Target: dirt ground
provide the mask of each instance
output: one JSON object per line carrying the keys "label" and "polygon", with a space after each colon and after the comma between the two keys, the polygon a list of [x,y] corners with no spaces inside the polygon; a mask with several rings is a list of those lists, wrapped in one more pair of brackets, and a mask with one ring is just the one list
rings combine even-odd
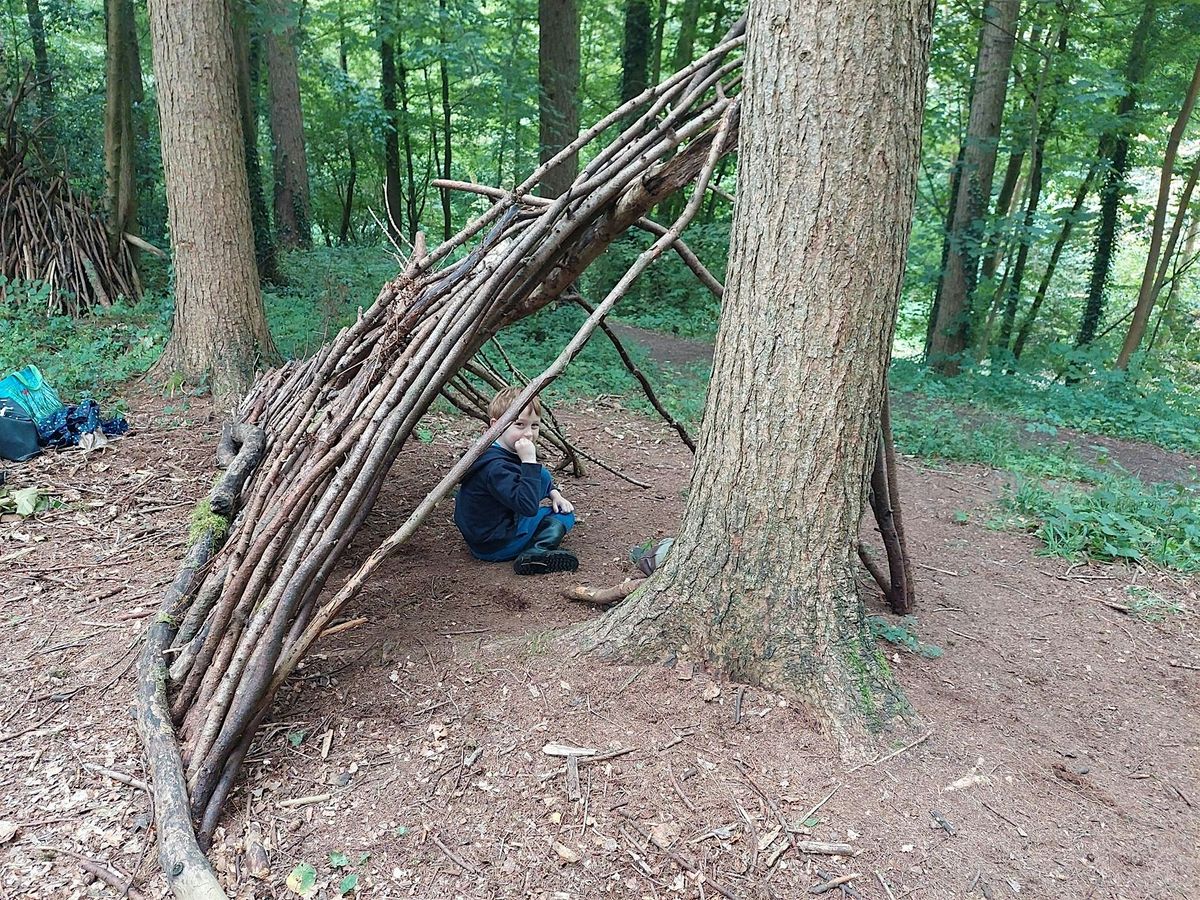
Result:
{"label": "dirt ground", "polygon": [[[1032,536],[991,528],[1005,476],[975,467],[928,468],[906,459],[901,479],[919,590],[916,631],[938,659],[885,646],[918,719],[886,736],[866,760],[844,761],[806,713],[762,689],[728,683],[679,648],[672,658],[643,666],[618,666],[558,653],[553,630],[601,614],[558,597],[571,575],[531,579],[468,558],[444,505],[366,589],[352,612],[367,621],[324,642],[277,702],[230,804],[213,856],[236,897],[294,897],[283,882],[298,863],[314,867],[319,898],[357,875],[356,895],[371,898],[799,897],[832,878],[856,876],[823,896],[877,898],[1200,898],[1200,731],[1196,580],[1138,568],[1076,566],[1040,556]],[[52,454],[7,470],[11,485],[39,484],[66,503],[34,518],[0,523],[0,899],[118,896],[85,873],[80,855],[130,877],[143,897],[165,897],[151,839],[147,794],[94,768],[146,778],[131,719],[132,663],[140,633],[183,553],[188,513],[215,475],[211,452],[218,427],[203,402],[133,397],[135,433],[99,451]],[[561,410],[572,438],[651,487],[636,487],[598,468],[563,488],[581,512],[570,540],[591,582],[610,585],[630,573],[629,544],[673,532],[683,507],[691,456],[658,424],[611,406]],[[439,417],[429,443],[413,442],[343,567],[355,567],[468,444],[474,425]],[[1127,613],[1133,583],[1181,610],[1152,621]],[[251,827],[265,836],[270,874],[254,880],[240,847]],[[593,748],[598,758],[579,763],[577,790],[547,743]],[[837,856],[801,853],[792,840],[848,844]],[[873,586],[863,581],[867,609],[885,615]]]}

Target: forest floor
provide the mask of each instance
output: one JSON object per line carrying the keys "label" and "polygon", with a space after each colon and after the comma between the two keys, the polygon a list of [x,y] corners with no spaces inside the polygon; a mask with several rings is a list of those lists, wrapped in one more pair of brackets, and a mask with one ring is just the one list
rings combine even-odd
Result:
{"label": "forest floor", "polygon": [[[355,880],[357,895],[372,898],[594,898],[799,897],[829,878],[858,874],[823,896],[877,898],[1194,898],[1200,896],[1200,647],[1196,580],[1156,569],[1082,566],[1040,556],[1033,536],[988,525],[1005,517],[997,501],[1007,475],[975,466],[929,467],[902,460],[906,524],[917,569],[919,639],[944,651],[938,659],[883,645],[919,719],[882,737],[875,756],[846,762],[807,714],[762,689],[731,684],[679,650],[671,659],[643,666],[616,665],[559,654],[554,630],[601,615],[558,594],[574,577],[517,578],[506,565],[472,561],[454,530],[448,502],[376,576],[351,610],[366,622],[322,642],[278,700],[219,831],[213,858],[235,897],[294,897],[283,884],[296,865],[312,865],[320,898]],[[85,873],[79,855],[112,867],[149,898],[167,895],[151,843],[148,795],[93,768],[146,778],[130,712],[136,644],[183,552],[190,509],[212,482],[217,422],[205,402],[133,395],[132,434],[96,451],[49,454],[7,470],[10,486],[37,485],[66,505],[0,527],[0,900],[117,896]],[[661,425],[610,404],[560,410],[572,438],[651,487],[639,488],[597,468],[563,487],[581,513],[569,543],[580,555],[582,579],[607,586],[630,574],[629,546],[673,532],[683,509],[691,456]],[[400,457],[392,480],[342,565],[355,568],[471,441],[475,424],[436,415]],[[608,758],[579,767],[578,800],[546,743],[594,747]],[[251,879],[241,847],[251,825],[264,835],[271,873]],[[1131,616],[1127,588],[1136,584],[1161,601],[1158,618]],[[850,844],[839,857],[798,853],[788,838]],[[891,621],[870,581],[862,582],[868,611]]]}

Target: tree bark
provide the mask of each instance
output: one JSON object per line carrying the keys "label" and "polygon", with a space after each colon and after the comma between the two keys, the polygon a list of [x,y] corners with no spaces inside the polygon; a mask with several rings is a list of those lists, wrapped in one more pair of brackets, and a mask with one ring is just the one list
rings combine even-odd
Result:
{"label": "tree bark", "polygon": [[278,282],[276,249],[263,187],[261,163],[258,149],[259,79],[262,39],[251,28],[249,11],[244,0],[237,0],[231,7],[237,75],[238,106],[243,130],[243,141],[250,201],[256,264],[260,280],[264,282]]}
{"label": "tree bark", "polygon": [[622,48],[622,74],[620,86],[620,102],[623,103],[643,92],[647,86],[647,77],[650,42],[650,11],[649,0],[625,0],[624,25],[624,36]]}
{"label": "tree bark", "polygon": [[106,0],[106,89],[104,147],[109,238],[109,250],[112,255],[118,253],[125,234],[140,235],[137,216],[136,143],[133,116],[132,81],[129,76],[136,49],[128,44],[132,30],[133,8],[131,0]]}
{"label": "tree bark", "polygon": [[[642,589],[581,634],[583,649],[621,656],[653,653],[685,643],[735,679],[762,683],[806,701],[823,713],[847,749],[868,729],[905,706],[866,627],[856,585],[858,535],[876,448],[882,395],[907,245],[918,161],[932,10],[928,0],[856,0],[830,8],[778,0],[751,0],[730,268],[707,402],[684,520],[672,553]],[[843,172],[861,173],[832,192],[821,187]]]}
{"label": "tree bark", "polygon": [[27,19],[33,47],[37,82],[39,117],[44,124],[45,134],[50,137],[52,146],[54,104],[54,93],[52,77],[48,57],[43,16],[40,7],[39,0],[26,0]]}
{"label": "tree bark", "polygon": [[649,55],[649,67],[648,84],[655,84],[659,82],[662,72],[664,31],[667,17],[668,0],[658,0],[657,8],[654,20],[654,30]]}
{"label": "tree bark", "polygon": [[[580,73],[580,42],[579,17],[576,0],[539,0],[539,126],[540,162],[544,164],[575,139],[579,130],[578,88]],[[542,197],[557,198],[573,183],[578,170],[578,153],[574,153],[558,164],[539,185],[538,192]]]}
{"label": "tree bark", "polygon": [[299,9],[291,0],[274,0],[270,7],[273,22],[266,35],[268,66],[268,98],[273,151],[275,225],[279,244],[291,248],[306,248],[311,246],[310,194],[295,42]]}
{"label": "tree bark", "polygon": [[680,15],[679,31],[673,57],[673,70],[678,71],[691,62],[693,56],[695,41],[697,34],[700,11],[700,0],[684,0]]}
{"label": "tree bark", "polygon": [[1131,48],[1125,71],[1126,92],[1117,103],[1116,112],[1118,123],[1116,129],[1101,138],[1098,156],[1108,162],[1100,195],[1100,213],[1087,298],[1076,343],[1079,347],[1089,344],[1095,337],[1103,316],[1106,292],[1117,232],[1119,209],[1130,165],[1129,146],[1132,129],[1130,119],[1137,102],[1139,89],[1144,76],[1149,52],[1149,37],[1156,13],[1156,0],[1146,0],[1132,38]]}
{"label": "tree bark", "polygon": [[943,374],[952,375],[959,371],[959,356],[971,342],[971,302],[976,284],[982,248],[982,222],[989,205],[1001,120],[1003,114],[1012,57],[1019,0],[994,0],[986,4],[974,79],[974,87],[964,147],[962,175],[954,202],[953,226],[945,238],[949,245],[944,285],[930,344],[931,365]]}
{"label": "tree bark", "polygon": [[218,398],[235,397],[247,388],[259,363],[275,359],[276,354],[264,315],[255,260],[241,120],[238,111],[233,41],[228,6],[223,0],[150,0],[149,10],[161,134],[162,153],[175,277],[175,309],[171,337],[151,375],[162,380],[177,372],[190,381],[208,380]]}
{"label": "tree bark", "polygon": [[419,220],[424,205],[417,192],[415,166],[410,123],[407,82],[408,69],[402,58],[398,70],[398,85],[401,104],[399,118],[404,153],[407,188],[404,205],[407,215],[408,226],[407,233],[410,244],[414,242],[419,228]]}
{"label": "tree bark", "polygon": [[401,183],[399,145],[399,126],[397,114],[397,80],[395,60],[395,13],[394,0],[381,0],[379,27],[381,70],[380,92],[385,121],[384,129],[385,203],[388,233],[393,242],[399,240],[404,219],[404,210]]}
{"label": "tree bark", "polygon": [[[1161,170],[1158,196],[1152,224],[1151,240],[1138,297],[1131,323],[1115,363],[1117,369],[1127,369],[1130,359],[1142,341],[1157,294],[1155,286],[1162,283],[1158,277],[1159,261],[1175,163],[1179,145],[1187,126],[1200,89],[1200,61],[1198,61],[1179,114],[1169,135]],[[1186,212],[1188,199],[1186,195],[1181,202],[1176,222],[1175,237]]]}

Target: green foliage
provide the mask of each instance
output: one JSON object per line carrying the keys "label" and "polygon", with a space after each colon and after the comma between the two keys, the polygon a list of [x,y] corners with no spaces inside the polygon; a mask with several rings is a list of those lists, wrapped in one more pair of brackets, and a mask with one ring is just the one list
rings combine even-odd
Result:
{"label": "green foliage", "polygon": [[1033,429],[1052,434],[1056,428],[1067,428],[1146,441],[1171,449],[1200,453],[1200,386],[1193,377],[1181,381],[1166,371],[1144,372],[1138,381],[1122,372],[1110,372],[1098,364],[1095,350],[1083,353],[1064,350],[1062,362],[1072,361],[1080,372],[1087,368],[1088,378],[1069,384],[1043,372],[1022,371],[1012,372],[973,368],[954,378],[942,378],[910,360],[898,360],[891,366],[890,381],[892,391],[957,405],[970,405],[1026,420]]}
{"label": "green foliage", "polygon": [[1145,485],[1131,477],[1104,476],[1093,489],[1071,486],[1050,489],[1032,481],[1023,481],[1005,494],[1004,504],[1012,511],[1035,519],[1031,529],[1044,542],[1044,554],[1076,559],[1085,558],[1106,562],[1122,560],[1150,562],[1187,572],[1200,571],[1200,485]]}
{"label": "green foliage", "polygon": [[165,298],[148,295],[136,304],[120,302],[80,320],[65,316],[46,317],[43,307],[23,300],[37,298],[41,287],[13,281],[8,286],[10,301],[0,307],[0,330],[6,337],[0,344],[0,375],[29,363],[36,364],[67,403],[87,395],[106,402],[121,384],[146,370],[160,353],[168,335],[170,308]]}
{"label": "green foliage", "polygon": [[200,502],[195,506],[191,515],[189,524],[188,541],[190,545],[201,539],[205,533],[211,530],[214,544],[219,545],[229,531],[230,523],[226,518],[214,512],[207,499]]}
{"label": "green foliage", "polygon": [[928,659],[940,658],[943,654],[941,648],[921,642],[916,633],[917,620],[911,615],[894,622],[880,616],[869,616],[866,621],[872,635],[878,640],[882,640]]}
{"label": "green foliage", "polygon": [[1126,592],[1130,598],[1130,614],[1143,621],[1152,622],[1162,621],[1167,615],[1173,615],[1182,614],[1185,610],[1182,604],[1164,597],[1153,590],[1141,585],[1130,585],[1126,587]]}

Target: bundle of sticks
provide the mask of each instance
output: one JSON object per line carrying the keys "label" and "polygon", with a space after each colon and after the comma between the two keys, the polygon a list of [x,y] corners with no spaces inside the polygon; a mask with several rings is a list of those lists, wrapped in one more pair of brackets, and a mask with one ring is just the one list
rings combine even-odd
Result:
{"label": "bundle of sticks", "polygon": [[47,314],[83,315],[95,306],[108,307],[120,296],[133,299],[142,291],[129,242],[160,252],[132,236],[125,236],[112,247],[105,218],[94,211],[87,196],[73,190],[65,175],[39,176],[27,163],[30,142],[18,126],[18,109],[31,84],[27,79],[14,95],[6,111],[0,155],[0,276],[0,304],[15,298],[12,282],[24,282],[21,297],[28,297],[29,285],[44,284]]}
{"label": "bundle of sticks", "polygon": [[[177,895],[193,897],[223,896],[198,847],[209,842],[241,765],[278,689],[379,564],[408,538],[519,411],[560,373],[638,276],[671,247],[704,269],[681,244],[681,233],[698,212],[717,162],[736,145],[743,22],[737,24],[718,48],[605,117],[449,241],[428,252],[419,238],[405,270],[356,321],[308,360],[294,361],[261,376],[242,402],[230,439],[231,473],[211,497],[212,522],[232,518],[227,537],[215,523],[197,541],[151,628],[139,664],[138,721],[154,784],[160,860]],[[448,388],[464,393],[456,376],[502,328],[560,297],[617,236],[641,223],[657,237],[602,300],[551,366],[528,382],[521,395],[353,574],[325,595],[327,582],[376,501],[393,461],[434,399]],[[549,204],[531,199],[529,194],[550,169],[626,121],[629,127],[596,151],[567,192]],[[691,200],[669,229],[642,219],[658,202],[694,182]]]}

